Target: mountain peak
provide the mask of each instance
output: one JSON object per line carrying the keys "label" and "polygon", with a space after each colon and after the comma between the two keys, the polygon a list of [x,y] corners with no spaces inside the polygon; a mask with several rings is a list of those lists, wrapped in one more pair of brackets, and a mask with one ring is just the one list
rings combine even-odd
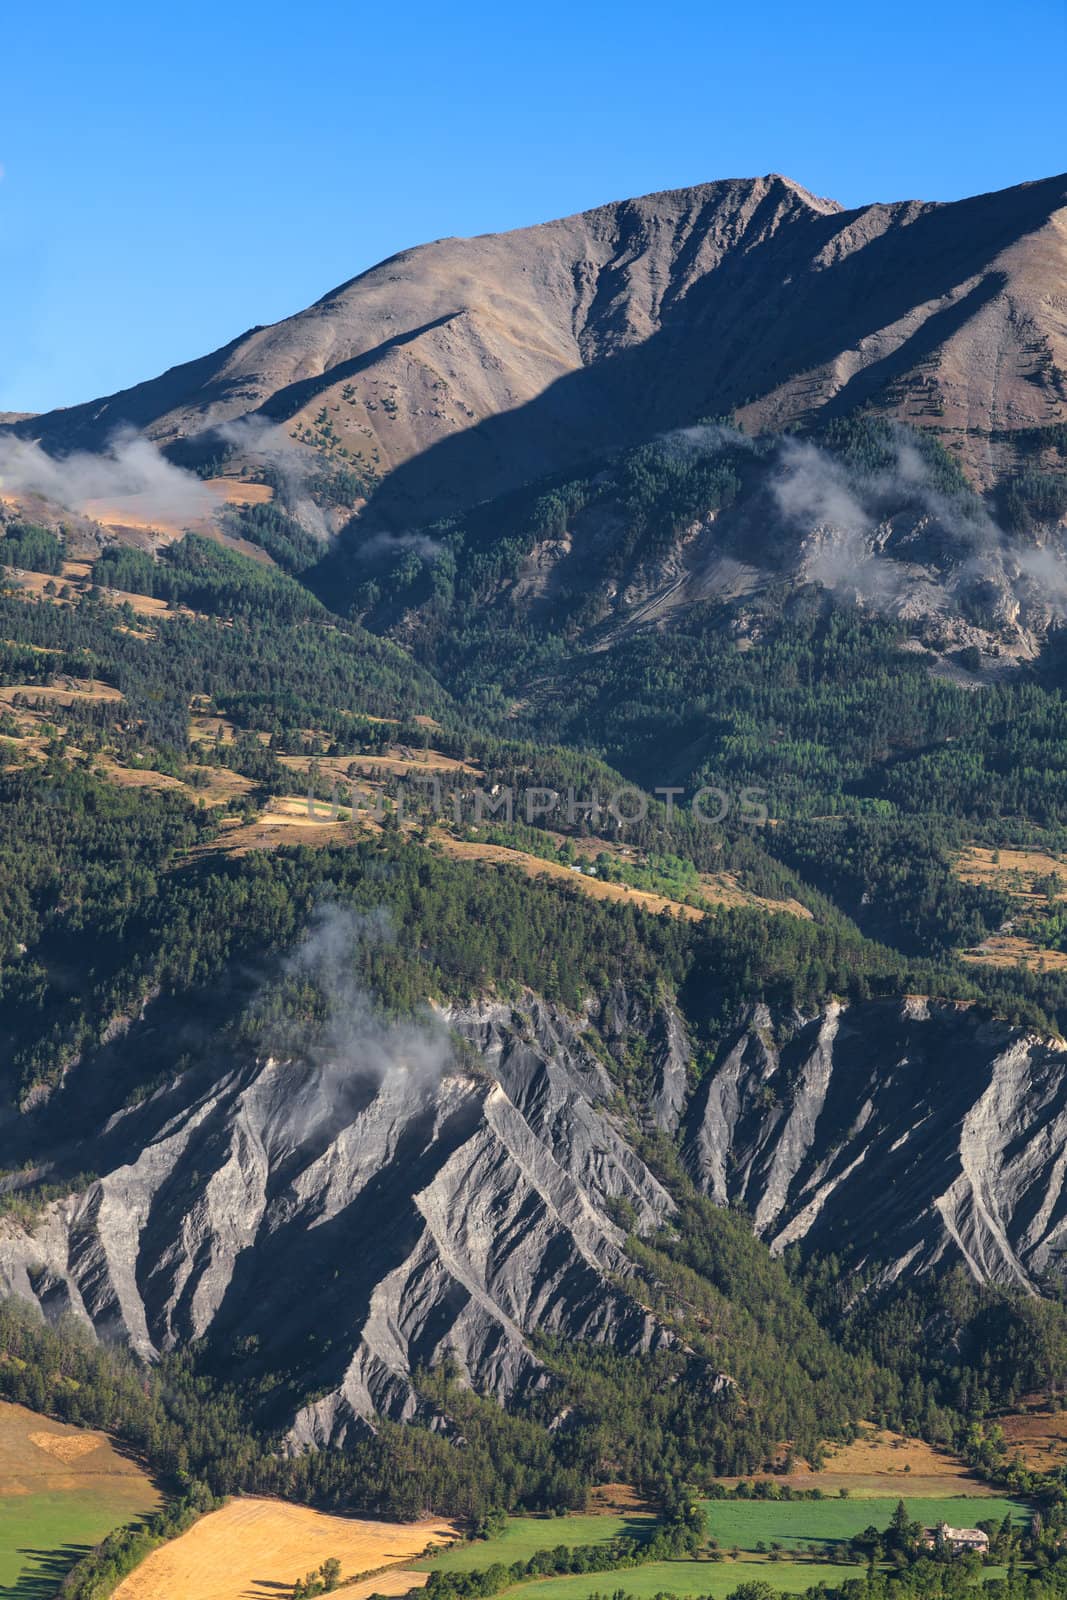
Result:
{"label": "mountain peak", "polygon": [[775,172],[767,175],[762,181],[768,184],[776,184],[790,191],[813,209],[824,215],[840,214],[845,208],[837,201],[831,198],[817,196],[810,190],[787,175]]}
{"label": "mountain peak", "polygon": [[827,408],[842,415],[871,406],[914,426],[935,428],[977,482],[989,485],[1012,457],[1011,433],[1067,420],[1067,336],[1054,309],[1066,271],[1063,231],[1047,224],[1063,200],[1062,180],[1049,179],[953,203],[880,204],[847,210],[778,172],[633,197],[529,228],[415,246],[368,270],[299,313],[119,395],[6,426],[54,451],[101,447],[122,425],[138,428],[192,462],[216,458],[225,444],[217,429],[242,419],[282,428],[281,445],[304,453],[318,471],[325,456],[391,520],[438,514],[708,415],[735,413],[750,433],[807,422]]}

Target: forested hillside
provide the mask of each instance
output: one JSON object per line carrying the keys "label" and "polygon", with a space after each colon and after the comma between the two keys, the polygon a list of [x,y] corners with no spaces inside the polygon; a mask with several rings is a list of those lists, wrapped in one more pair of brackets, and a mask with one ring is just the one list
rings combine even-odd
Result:
{"label": "forested hillside", "polygon": [[[427,294],[419,252],[328,297],[312,316],[254,333],[220,354],[228,378],[257,388],[242,433],[222,403],[186,434],[200,378],[183,368],[105,405],[18,424],[13,439],[96,445],[104,413],[151,426],[218,511],[187,530],[97,522],[36,492],[0,502],[0,1392],[40,1411],[117,1430],[175,1491],[165,1533],[238,1489],[405,1517],[580,1508],[598,1483],[632,1484],[665,1509],[668,1554],[692,1541],[691,1491],[722,1493],[716,1479],[818,1463],[864,1423],[924,1438],[1012,1488],[1033,1489],[1036,1474],[1008,1452],[997,1419],[1025,1395],[1063,1392],[1067,988],[1067,473],[1053,335],[1033,383],[1017,346],[1000,379],[1022,423],[1002,438],[991,401],[968,432],[950,383],[967,319],[923,371],[945,406],[932,424],[905,358],[842,386],[825,340],[784,360],[769,327],[703,386],[690,362],[670,389],[681,329],[714,330],[743,253],[778,274],[841,244],[833,272],[862,294],[854,246],[876,240],[915,272],[916,236],[944,243],[941,291],[956,294],[972,255],[951,244],[951,208],[845,213],[776,178],[666,202],[679,227],[668,242],[650,201],[585,215],[542,233],[431,247],[447,281],[461,257],[525,305],[516,252],[535,251],[544,336],[518,399],[490,362],[477,409],[432,374],[445,347],[460,361],[471,335],[436,287],[432,318],[363,351],[390,295],[412,316]],[[1008,273],[1058,191],[1042,185],[973,203],[979,267]],[[597,394],[616,374],[619,408],[562,446],[561,393]],[[307,378],[323,326],[344,323],[351,353]],[[652,305],[635,260],[661,262],[668,287]],[[568,268],[577,238],[598,290]]]}

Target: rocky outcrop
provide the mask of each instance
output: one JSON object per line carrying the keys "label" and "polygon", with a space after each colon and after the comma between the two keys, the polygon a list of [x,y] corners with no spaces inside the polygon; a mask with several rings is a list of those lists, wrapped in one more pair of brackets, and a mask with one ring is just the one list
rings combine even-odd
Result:
{"label": "rocky outcrop", "polygon": [[503,1395],[539,1380],[540,1366],[526,1339],[531,1330],[609,1342],[626,1351],[649,1350],[667,1336],[619,1284],[630,1270],[611,1211],[621,1200],[640,1229],[656,1227],[673,1209],[668,1196],[627,1142],[608,1105],[615,1092],[604,1068],[583,1044],[579,1024],[536,1000],[521,1010],[493,1004],[450,1015],[449,1024],[468,1046],[469,1069],[458,1059],[432,1080],[394,1061],[383,1078],[332,1062],[255,1059],[232,1067],[207,1087],[185,1082],[113,1121],[107,1134],[130,1154],[85,1192],[53,1205],[31,1236],[7,1224],[0,1246],[0,1284],[39,1303],[50,1315],[70,1310],[105,1336],[123,1338],[146,1358],[209,1333],[254,1369],[258,1360],[294,1374],[294,1395],[318,1394],[313,1404],[294,1403],[291,1425],[294,1442],[336,1442],[371,1415],[409,1416],[416,1404],[410,1373],[447,1357],[480,1389]]}
{"label": "rocky outcrop", "polygon": [[1031,1289],[1053,1269],[1067,1243],[1067,1201],[1062,1190],[1067,1158],[1067,1047],[982,1018],[967,1007],[910,999],[828,1007],[817,1016],[772,1016],[765,1007],[753,1008],[696,1094],[684,1126],[684,1160],[697,1181],[717,1202],[747,1206],[757,1230],[776,1252],[800,1241],[876,1271],[883,1281],[960,1262],[978,1278]]}

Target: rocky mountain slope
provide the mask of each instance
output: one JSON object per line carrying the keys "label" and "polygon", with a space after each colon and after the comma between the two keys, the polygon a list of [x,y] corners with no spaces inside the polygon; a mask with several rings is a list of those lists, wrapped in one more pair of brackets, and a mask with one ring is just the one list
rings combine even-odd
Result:
{"label": "rocky mountain slope", "polygon": [[643,1231],[670,1215],[672,1200],[628,1144],[610,1111],[613,1084],[565,1016],[536,1002],[524,1015],[492,1004],[453,1016],[449,1021],[477,1052],[478,1071],[450,1069],[437,1081],[421,1081],[400,1064],[379,1080],[335,1066],[259,1058],[225,1070],[216,1082],[188,1081],[109,1122],[95,1153],[106,1173],[84,1193],[54,1205],[32,1237],[7,1224],[0,1248],[0,1284],[43,1305],[51,1316],[68,1310],[148,1357],[211,1332],[233,1348],[263,1354],[318,1397],[291,1418],[296,1439],[339,1442],[354,1417],[412,1413],[411,1370],[450,1356],[478,1386],[503,1395],[536,1380],[540,1368],[524,1337],[533,1329],[608,1341],[623,1351],[648,1350],[666,1337],[650,1315],[612,1281],[629,1270],[611,1203],[624,1200]]}
{"label": "rocky mountain slope", "polygon": [[[53,1203],[33,1229],[0,1223],[0,1284],[55,1314],[68,1310],[148,1357],[209,1333],[219,1349],[238,1354],[244,1375],[279,1368],[294,1376],[284,1416],[294,1442],[340,1442],[359,1418],[411,1416],[418,1407],[409,1374],[447,1356],[479,1387],[504,1396],[539,1380],[541,1369],[528,1337],[535,1331],[609,1342],[624,1353],[655,1349],[672,1337],[623,1285],[632,1272],[619,1219],[645,1235],[670,1221],[675,1204],[633,1146],[635,1130],[586,1022],[532,998],[519,1008],[489,1002],[446,1017],[465,1052],[433,1080],[395,1064],[383,1078],[335,1062],[258,1058],[226,1063],[215,1078],[191,1072],[143,1104],[112,1117],[85,1151],[103,1175],[83,1192]],[[668,1005],[653,1013],[621,988],[605,998],[592,1020],[608,1048],[646,1039],[651,1086],[637,1116],[677,1141],[693,1179],[717,1202],[744,1205],[774,1251],[801,1240],[892,1279],[960,1261],[977,1278],[1031,1289],[1062,1249],[1067,1126],[1062,1047],[980,1019],[966,1008],[915,1000],[830,1006],[817,1016],[751,1011],[694,1092],[684,1020]]]}
{"label": "rocky mountain slope", "polygon": [[735,411],[751,432],[870,405],[945,437],[978,483],[987,485],[1014,458],[1010,434],[1067,419],[1067,317],[1062,290],[1067,264],[1067,179],[1058,177],[950,204],[880,203],[848,211],[774,175],[718,182],[614,203],[565,219],[500,235],[445,240],[402,252],[274,326],[253,329],[221,349],[119,394],[7,425],[53,451],[100,447],[119,427],[133,425],[188,461],[212,456],[227,439],[246,449],[273,428],[287,445],[295,438],[309,461],[346,465],[380,484],[372,508],[384,519],[403,520],[486,497],[596,453],[705,416]]}
{"label": "rocky mountain slope", "polygon": [[757,1007],[693,1098],[682,1127],[686,1162],[697,1181],[718,1203],[739,1203],[751,1210],[756,1228],[776,1252],[797,1241],[839,1253],[854,1264],[876,1264],[886,1280],[962,1262],[977,1279],[1030,1289],[1054,1267],[1067,1239],[1067,1208],[1061,1191],[1067,1153],[1067,1083],[1064,1076],[1065,1047],[980,1019],[965,1008],[911,999],[843,1008],[833,1004],[817,1017],[776,1018]]}

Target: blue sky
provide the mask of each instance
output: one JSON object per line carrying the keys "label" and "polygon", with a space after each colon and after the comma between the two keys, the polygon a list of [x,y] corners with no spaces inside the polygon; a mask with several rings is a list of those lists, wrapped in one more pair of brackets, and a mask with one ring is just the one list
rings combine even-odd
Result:
{"label": "blue sky", "polygon": [[394,250],[431,238],[520,226],[628,195],[718,178],[781,171],[847,205],[915,196],[946,200],[1067,169],[1061,101],[1067,10],[1062,0],[1022,0],[1017,5],[944,3],[678,4],[427,4],[185,0],[175,6],[61,0],[6,8],[0,50],[0,409],[43,409],[103,395],[215,347],[252,325],[285,316]]}

